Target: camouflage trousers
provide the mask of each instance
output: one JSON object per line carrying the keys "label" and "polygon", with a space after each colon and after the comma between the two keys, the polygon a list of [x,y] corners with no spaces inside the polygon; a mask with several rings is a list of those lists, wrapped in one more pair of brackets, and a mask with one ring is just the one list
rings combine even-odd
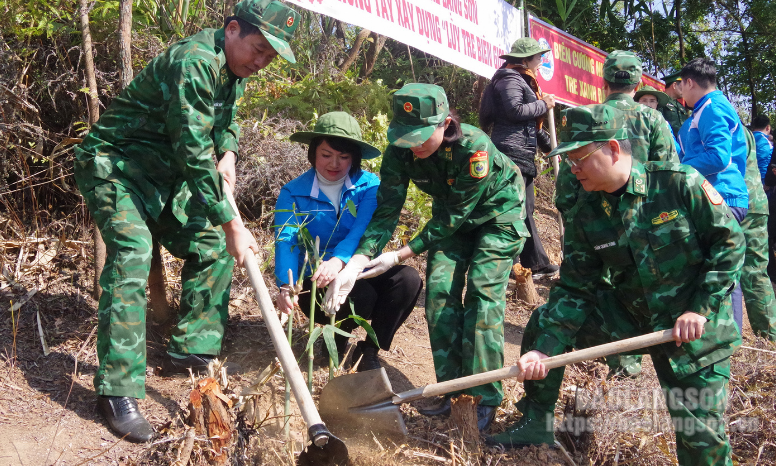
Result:
{"label": "camouflage trousers", "polygon": [[106,245],[106,263],[99,281],[103,291],[98,308],[97,350],[99,366],[93,382],[98,395],[145,397],[146,349],[146,285],[149,274],[152,254],[152,240],[156,239],[174,256],[186,260],[180,275],[182,287],[179,322],[173,331],[168,350],[175,353],[216,355],[220,352],[228,310],[233,264],[233,258],[226,252],[223,229],[211,225],[206,218],[191,215],[182,223],[173,213],[171,207],[172,201],[168,202],[158,220],[148,217],[138,196],[122,185],[106,182],[83,194],[86,204],[93,216]]}
{"label": "camouflage trousers", "polygon": [[[727,403],[727,386],[730,376],[730,362],[727,358],[681,378],[676,377],[667,356],[659,345],[642,350],[650,355],[662,389],[666,396],[666,404],[676,433],[678,465],[732,465],[731,449],[725,429],[724,414]],[[589,317],[577,333],[575,348],[580,349],[635,336],[645,332],[637,329],[637,325],[627,315],[627,311],[606,306],[607,310],[598,310]],[[523,382],[526,394],[522,404],[529,406],[534,417],[539,413],[553,413],[562,383],[564,367],[550,370],[546,379]],[[521,355],[532,349],[541,331],[537,323],[544,306],[534,312],[526,327],[521,347]],[[563,353],[572,348],[556,348]]]}
{"label": "camouflage trousers", "polygon": [[772,341],[776,341],[776,299],[770,279],[767,273],[769,248],[767,227],[768,215],[748,213],[740,223],[746,239],[745,259],[741,279],[741,285],[748,318],[753,332]]}
{"label": "camouflage trousers", "polygon": [[[428,253],[426,299],[426,315],[437,381],[441,382],[496,369],[502,368],[504,361],[504,322],[506,299],[506,290],[513,257],[520,253],[525,242],[513,224],[501,224],[489,222],[467,233],[458,232],[435,245]],[[472,396],[482,395],[481,405],[498,406],[503,397],[501,382],[496,382],[468,389],[463,392]],[[466,284],[466,295],[462,295]]]}

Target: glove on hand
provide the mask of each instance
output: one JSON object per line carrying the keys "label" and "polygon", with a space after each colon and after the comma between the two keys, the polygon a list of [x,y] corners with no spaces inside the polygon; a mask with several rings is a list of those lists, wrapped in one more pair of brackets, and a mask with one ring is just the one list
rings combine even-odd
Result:
{"label": "glove on hand", "polygon": [[391,268],[401,263],[398,251],[393,251],[391,252],[384,253],[367,263],[365,267],[366,271],[361,273],[358,277],[360,279],[375,277],[385,272]]}

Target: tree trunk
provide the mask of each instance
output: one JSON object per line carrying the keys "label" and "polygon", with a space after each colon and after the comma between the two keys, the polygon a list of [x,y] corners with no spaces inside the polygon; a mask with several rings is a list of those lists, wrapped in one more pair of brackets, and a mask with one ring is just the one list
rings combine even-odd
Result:
{"label": "tree trunk", "polygon": [[469,395],[463,394],[451,400],[451,410],[449,420],[449,425],[451,432],[457,432],[463,446],[462,457],[467,460],[479,458],[481,451],[480,436],[477,424],[478,420],[477,412],[477,408],[482,396],[473,397]]}
{"label": "tree trunk", "polygon": [[679,46],[680,64],[683,65],[686,63],[685,50],[682,28],[681,23],[681,0],[675,0],[674,6],[675,10],[675,18],[678,37],[679,42]]}
{"label": "tree trunk", "polygon": [[219,465],[224,465],[229,462],[230,454],[229,449],[232,443],[235,428],[234,423],[229,411],[231,404],[221,391],[218,382],[212,378],[206,378],[199,381],[196,388],[190,394],[189,413],[188,424],[193,427],[197,435],[208,437],[213,447],[207,450],[207,456],[210,464]]}
{"label": "tree trunk", "polygon": [[482,76],[479,76],[473,87],[474,96],[473,107],[472,109],[473,113],[478,114],[479,112],[482,95],[484,91],[486,84],[486,78]]}
{"label": "tree trunk", "polygon": [[119,24],[118,43],[120,62],[120,80],[122,89],[128,85],[133,80],[133,73],[131,57],[131,38],[132,16],[132,0],[120,0]]}
{"label": "tree trunk", "polygon": [[513,267],[513,271],[516,277],[516,298],[532,306],[539,303],[539,296],[535,288],[532,278],[532,270],[523,267],[519,264],[515,264]]}
{"label": "tree trunk", "polygon": [[346,59],[340,67],[340,71],[343,75],[355,62],[358,56],[361,46],[366,39],[371,33],[371,31],[366,29],[362,29],[357,35],[356,39],[354,41],[353,45],[348,53],[348,57]]}
{"label": "tree trunk", "polygon": [[383,48],[386,41],[387,37],[373,32],[369,35],[373,40],[366,54],[364,66],[362,70],[360,78],[364,79],[370,76],[374,69],[378,55]]}
{"label": "tree trunk", "polygon": [[[92,43],[89,25],[89,15],[88,2],[85,0],[79,0],[80,4],[80,23],[82,35],[86,77],[89,91],[88,95],[88,99],[89,120],[90,126],[95,124],[99,118],[99,103],[94,65]],[[105,245],[97,225],[93,223],[94,253],[94,277],[92,295],[98,301],[103,291],[98,283],[105,263],[106,253]]]}

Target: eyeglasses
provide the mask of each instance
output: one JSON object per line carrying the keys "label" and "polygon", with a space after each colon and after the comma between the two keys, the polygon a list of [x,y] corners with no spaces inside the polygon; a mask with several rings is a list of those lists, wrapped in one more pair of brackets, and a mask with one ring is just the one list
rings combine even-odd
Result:
{"label": "eyeglasses", "polygon": [[564,161],[571,167],[580,167],[583,160],[587,158],[594,153],[599,150],[608,143],[608,141],[604,141],[590,152],[582,157],[577,159],[572,159],[567,156]]}

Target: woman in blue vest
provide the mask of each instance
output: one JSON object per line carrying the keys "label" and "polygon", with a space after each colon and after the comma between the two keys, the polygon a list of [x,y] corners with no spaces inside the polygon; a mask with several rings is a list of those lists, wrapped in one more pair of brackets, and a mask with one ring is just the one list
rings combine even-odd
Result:
{"label": "woman in blue vest", "polygon": [[[296,303],[306,314],[310,307],[310,291],[314,280],[319,290],[326,287],[348,263],[372,217],[377,204],[376,197],[379,181],[377,176],[361,169],[361,160],[376,158],[381,154],[380,150],[362,141],[360,128],[356,120],[346,112],[333,112],[320,116],[312,132],[296,132],[289,140],[309,145],[308,159],[313,167],[285,185],[282,189],[276,204],[275,224],[276,234],[275,257],[275,274],[280,293],[277,299],[277,307],[287,314]],[[368,337],[357,344],[352,361],[362,360],[356,370],[361,371],[379,368],[378,349],[389,349],[395,333],[412,311],[422,288],[422,280],[415,269],[400,265],[377,277],[358,281],[349,294],[356,314],[370,320],[380,347]],[[320,255],[322,262],[314,272],[308,267],[303,271],[305,250],[299,238],[301,224],[310,234],[311,238],[320,238]],[[358,326],[353,319],[347,319],[351,306],[342,306],[336,313],[337,322],[343,319],[340,329],[349,332]],[[302,293],[292,298],[288,283],[288,269],[296,282],[300,273],[305,277]],[[319,308],[321,298],[316,306],[316,322],[327,324],[329,319]],[[336,335],[338,351],[341,357],[347,345],[347,338]],[[355,207],[355,216],[349,205]]]}

